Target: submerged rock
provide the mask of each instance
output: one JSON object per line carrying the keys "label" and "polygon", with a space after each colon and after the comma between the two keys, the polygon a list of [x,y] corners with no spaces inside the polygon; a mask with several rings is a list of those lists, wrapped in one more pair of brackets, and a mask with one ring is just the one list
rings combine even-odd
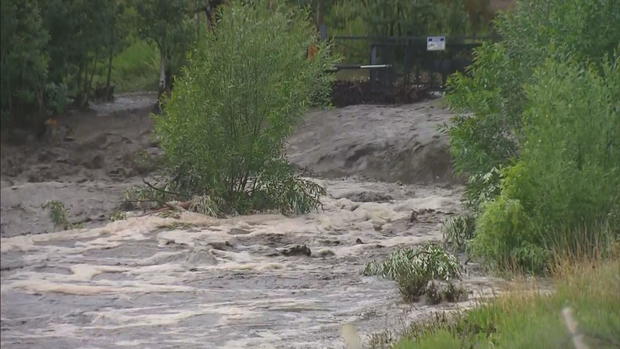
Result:
{"label": "submerged rock", "polygon": [[288,256],[311,256],[311,249],[309,248],[304,244],[305,245],[297,245],[283,249],[279,251],[281,255]]}

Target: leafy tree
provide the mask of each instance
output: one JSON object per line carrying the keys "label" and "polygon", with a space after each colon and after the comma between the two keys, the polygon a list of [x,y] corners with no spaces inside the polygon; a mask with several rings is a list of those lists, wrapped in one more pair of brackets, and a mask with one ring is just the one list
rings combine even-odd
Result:
{"label": "leafy tree", "polygon": [[534,71],[549,58],[561,61],[571,57],[579,62],[599,64],[619,47],[620,35],[616,24],[620,22],[620,3],[613,0],[603,0],[595,2],[583,0],[552,0],[546,1],[520,0],[514,10],[504,13],[497,21],[496,28],[503,39],[499,42],[486,44],[476,50],[475,61],[468,74],[457,74],[450,78],[448,100],[452,108],[460,114],[450,128],[451,148],[456,167],[460,173],[471,176],[470,199],[475,203],[480,192],[489,192],[488,187],[497,185],[500,176],[494,176],[497,181],[488,181],[484,186],[480,180],[488,174],[511,164],[518,158],[522,143],[523,111],[527,102],[524,86],[533,81]]}
{"label": "leafy tree", "polygon": [[415,1],[403,0],[382,1],[378,0],[363,0],[363,17],[368,26],[368,34],[380,36],[409,36],[426,35],[432,33],[453,34],[451,33],[465,34],[467,27],[467,15],[461,1],[449,0],[438,1],[428,0],[419,0]]}
{"label": "leafy tree", "polygon": [[45,24],[49,31],[51,36],[47,50],[50,56],[50,81],[55,84],[60,85],[66,84],[72,94],[76,95],[76,104],[85,106],[92,91],[95,77],[100,73],[101,67],[107,65],[107,77],[111,72],[111,57],[117,53],[123,46],[123,40],[128,31],[127,24],[124,17],[127,4],[122,0],[50,0],[40,2],[43,9]]}
{"label": "leafy tree", "polygon": [[140,35],[145,39],[155,44],[159,50],[160,56],[160,68],[159,91],[160,96],[166,90],[171,87],[172,75],[176,73],[180,67],[190,46],[195,40],[195,32],[192,27],[190,14],[192,4],[190,0],[146,0],[144,1],[136,1],[136,7],[138,11],[138,26]]}
{"label": "leafy tree", "polygon": [[458,171],[469,176],[466,198],[478,216],[474,250],[488,261],[501,266],[516,264],[527,269],[537,271],[543,270],[553,252],[574,253],[581,248],[591,252],[595,244],[618,232],[619,194],[617,140],[620,136],[617,103],[619,97],[618,70],[620,3],[612,0],[591,1],[583,0],[520,0],[514,10],[501,16],[495,27],[503,38],[499,42],[485,44],[476,51],[475,61],[468,74],[457,74],[450,81],[449,103],[460,114],[448,129],[455,166]]}
{"label": "leafy tree", "polygon": [[111,82],[114,57],[127,45],[127,38],[131,29],[131,15],[129,11],[130,6],[121,0],[109,1],[104,10],[105,14],[101,15],[104,29],[103,35],[103,44],[106,49],[107,59],[107,67],[105,75],[105,88],[108,98],[111,97]]}
{"label": "leafy tree", "polygon": [[527,106],[524,115],[524,141],[518,162],[505,170],[499,197],[486,205],[478,222],[478,234],[474,241],[475,252],[493,263],[502,266],[514,264],[535,271],[543,270],[552,252],[575,254],[601,252],[609,240],[620,234],[620,112],[616,104],[620,97],[620,59],[603,65],[601,71],[591,66],[584,68],[573,62],[563,63],[549,62],[537,70],[533,78],[537,81],[526,87]]}
{"label": "leafy tree", "polygon": [[[174,92],[167,102],[164,114],[156,118],[156,129],[172,173],[172,181],[167,189],[186,199],[194,195],[207,195],[222,204],[222,209],[243,212],[254,209],[278,208],[286,213],[305,212],[317,206],[322,187],[295,175],[283,154],[284,141],[301,115],[314,100],[324,100],[329,92],[329,79],[326,70],[333,62],[329,55],[329,47],[318,41],[315,29],[307,19],[307,13],[272,4],[268,1],[243,2],[234,0],[221,9],[217,26],[205,35],[205,39],[192,54],[182,76],[176,80]],[[320,48],[313,60],[306,57],[307,47],[315,44]]]}
{"label": "leafy tree", "polygon": [[[43,108],[43,96],[47,74],[48,56],[45,50],[49,36],[43,25],[38,4],[36,0],[1,0],[1,43],[0,56],[1,106],[0,104],[3,130],[9,121],[19,115],[40,115],[39,111]],[[28,123],[37,123],[37,118],[25,120],[17,120]]]}

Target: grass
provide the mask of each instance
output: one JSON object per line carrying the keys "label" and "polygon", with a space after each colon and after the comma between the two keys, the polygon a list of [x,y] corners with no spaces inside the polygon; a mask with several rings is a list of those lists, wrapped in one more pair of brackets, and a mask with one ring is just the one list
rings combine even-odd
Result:
{"label": "grass", "polygon": [[42,209],[49,209],[49,216],[53,223],[55,227],[59,229],[66,230],[78,228],[82,228],[82,224],[75,224],[70,222],[68,217],[69,215],[69,211],[62,202],[55,200],[50,201],[42,205]]}
{"label": "grass", "polygon": [[585,343],[591,348],[620,348],[620,260],[616,259],[600,262],[583,262],[576,264],[564,263],[555,268],[554,273],[556,291],[550,294],[517,290],[503,295],[489,303],[467,312],[450,321],[436,321],[430,326],[415,325],[392,347],[400,349],[451,348],[573,348],[572,340],[561,314],[563,309],[571,308],[578,325],[578,331],[583,334]]}
{"label": "grass", "polygon": [[157,86],[159,74],[159,58],[157,49],[153,46],[141,40],[136,40],[113,59],[112,81],[115,85],[115,93],[139,91],[148,91],[157,90]]}

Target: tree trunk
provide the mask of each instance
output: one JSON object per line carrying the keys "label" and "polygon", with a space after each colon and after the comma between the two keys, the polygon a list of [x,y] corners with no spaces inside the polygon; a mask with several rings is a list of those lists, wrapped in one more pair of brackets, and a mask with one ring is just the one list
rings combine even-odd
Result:
{"label": "tree trunk", "polygon": [[320,28],[324,21],[324,4],[323,0],[317,0],[316,11],[316,26],[317,30],[320,30]]}
{"label": "tree trunk", "polygon": [[163,49],[160,49],[160,75],[159,82],[158,95],[158,99],[161,99],[162,96],[165,92],[167,86],[166,85],[167,80],[166,75],[166,66],[167,62],[165,53]]}
{"label": "tree trunk", "polygon": [[105,91],[106,97],[105,95],[106,100],[110,100],[112,99],[111,86],[111,74],[112,70],[113,52],[112,48],[110,48],[110,50],[108,60],[108,65],[106,82]]}
{"label": "tree trunk", "polygon": [[92,85],[94,76],[96,72],[97,67],[98,53],[96,53],[95,56],[94,60],[93,69],[89,78],[88,79],[86,87],[85,85],[84,99],[82,107],[85,107],[88,103],[91,93]]}

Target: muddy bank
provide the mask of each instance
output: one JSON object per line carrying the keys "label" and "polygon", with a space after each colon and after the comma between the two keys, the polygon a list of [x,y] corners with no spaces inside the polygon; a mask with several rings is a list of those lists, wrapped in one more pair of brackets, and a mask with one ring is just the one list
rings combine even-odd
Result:
{"label": "muddy bank", "polygon": [[459,183],[452,171],[447,136],[439,132],[439,127],[450,120],[452,114],[443,107],[441,99],[399,106],[360,105],[317,111],[308,114],[289,141],[287,149],[288,157],[295,165],[313,175],[331,178],[350,176],[372,180],[388,182],[398,182],[410,184]]}
{"label": "muddy bank", "polygon": [[[219,219],[185,213],[174,219],[152,215],[111,223],[101,228],[2,238],[2,346],[13,348],[62,348],[85,346],[107,348],[135,347],[182,348],[337,348],[343,345],[339,334],[342,324],[351,323],[365,336],[388,326],[427,315],[434,311],[465,306],[478,296],[490,293],[495,280],[472,274],[465,276],[465,283],[473,292],[469,302],[428,306],[423,303],[409,305],[402,303],[393,283],[372,277],[363,277],[360,272],[369,260],[382,257],[398,246],[407,246],[440,239],[438,231],[441,221],[459,210],[461,189],[438,188],[352,181],[324,181],[328,191],[322,211],[299,217],[285,217],[275,213]],[[413,210],[424,212],[415,223],[408,220]],[[298,246],[306,246],[310,253],[291,253]]]}
{"label": "muddy bank", "polygon": [[[61,201],[68,210],[70,222],[92,227],[105,223],[113,211],[118,210],[123,198],[123,192],[131,186],[142,182],[142,178],[150,172],[149,162],[162,154],[152,135],[153,122],[149,115],[155,102],[155,94],[129,94],[118,96],[114,102],[92,105],[89,111],[74,111],[59,119],[62,139],[46,139],[14,145],[3,142],[1,150],[1,191],[0,210],[2,218],[0,235],[4,237],[25,234],[56,231],[47,210],[42,209],[42,205],[51,200]],[[289,160],[309,176],[328,178],[352,177],[365,180],[422,184],[448,184],[459,183],[452,175],[446,135],[438,133],[438,127],[449,120],[450,115],[437,100],[414,104],[398,106],[363,105],[315,111],[308,114],[289,141],[287,151]]]}
{"label": "muddy bank", "polygon": [[58,119],[58,126],[55,130],[57,137],[47,137],[36,139],[26,134],[22,136],[24,142],[2,142],[1,155],[1,191],[0,210],[2,218],[0,233],[2,237],[56,231],[55,227],[49,216],[49,212],[41,207],[48,201],[57,200],[63,203],[69,211],[69,218],[72,223],[80,223],[86,226],[96,226],[107,222],[109,214],[118,209],[127,188],[141,182],[142,176],[149,172],[149,158],[159,156],[161,152],[154,141],[152,134],[152,120],[149,115],[157,97],[152,94],[129,94],[118,96],[114,102],[96,105],[87,111],[72,111]]}

